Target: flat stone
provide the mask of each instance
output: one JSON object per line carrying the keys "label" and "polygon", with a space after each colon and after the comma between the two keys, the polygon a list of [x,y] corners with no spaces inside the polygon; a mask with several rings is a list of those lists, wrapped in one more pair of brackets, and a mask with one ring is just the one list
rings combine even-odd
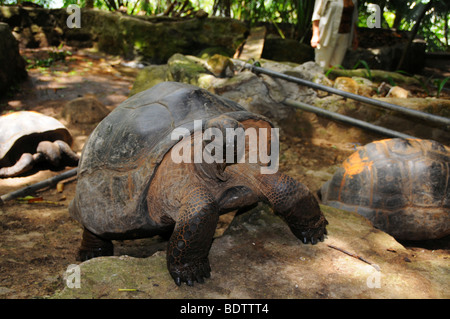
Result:
{"label": "flat stone", "polygon": [[[251,211],[236,217],[222,236],[214,240],[210,253],[211,277],[203,284],[195,283],[194,287],[176,286],[166,268],[165,252],[160,251],[147,258],[138,258],[127,256],[101,257],[80,263],[80,288],[64,288],[51,298],[149,298],[160,299],[181,298],[185,299],[198,298],[279,298],[283,299],[300,298],[449,298],[448,284],[450,276],[447,256],[428,261],[417,258],[388,234],[374,228],[368,220],[358,215],[325,206],[321,206],[328,221],[328,236],[325,241],[314,245],[303,245],[290,231],[287,225],[265,206],[261,205]],[[340,250],[360,256],[369,263],[348,255]]]}

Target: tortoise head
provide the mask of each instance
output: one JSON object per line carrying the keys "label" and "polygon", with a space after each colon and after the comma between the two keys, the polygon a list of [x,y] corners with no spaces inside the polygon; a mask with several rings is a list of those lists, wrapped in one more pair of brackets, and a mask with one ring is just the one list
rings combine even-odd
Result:
{"label": "tortoise head", "polygon": [[203,146],[207,154],[209,154],[215,159],[217,163],[230,164],[236,163],[244,156],[245,148],[245,137],[244,126],[238,121],[225,115],[222,115],[209,120],[205,124],[205,130],[203,140]]}

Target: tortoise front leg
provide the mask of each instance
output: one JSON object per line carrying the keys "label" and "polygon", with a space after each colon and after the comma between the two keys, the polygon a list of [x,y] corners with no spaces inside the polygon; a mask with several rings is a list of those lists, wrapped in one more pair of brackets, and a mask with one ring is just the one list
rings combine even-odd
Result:
{"label": "tortoise front leg", "polygon": [[200,283],[204,282],[203,278],[210,278],[210,267],[208,257],[219,216],[218,207],[208,189],[201,185],[190,185],[186,195],[183,200],[176,222],[174,231],[170,239],[167,251],[167,264],[169,272],[177,285],[186,282],[190,287],[196,281]]}
{"label": "tortoise front leg", "polygon": [[19,176],[27,172],[33,168],[35,164],[43,159],[42,154],[38,153],[33,155],[29,153],[24,153],[19,159],[13,166],[0,168],[0,178],[7,178]]}
{"label": "tortoise front leg", "polygon": [[64,155],[64,160],[68,161],[65,164],[68,166],[77,166],[79,161],[79,157],[70,147],[67,143],[61,140],[57,140],[53,143],[58,146],[60,150],[62,155]]}
{"label": "tortoise front leg", "polygon": [[327,221],[324,216],[316,199],[307,187],[290,177],[280,173],[274,174],[260,175],[256,178],[259,180],[261,191],[266,199],[272,206],[275,213],[279,215],[286,221],[294,235],[306,244],[309,242],[316,244],[318,240],[323,241],[326,230]]}
{"label": "tortoise front leg", "polygon": [[77,166],[79,158],[77,154],[72,151],[69,145],[65,141],[57,140],[53,142],[47,141],[43,141],[38,144],[37,151],[38,153],[42,153],[48,162],[55,167],[59,167],[61,164],[65,166]]}

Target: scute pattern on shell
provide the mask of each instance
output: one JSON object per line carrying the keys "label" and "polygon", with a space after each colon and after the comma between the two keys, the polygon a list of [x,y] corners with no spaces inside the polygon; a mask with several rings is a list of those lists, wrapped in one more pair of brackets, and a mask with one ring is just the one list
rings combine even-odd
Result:
{"label": "scute pattern on shell", "polygon": [[321,197],[324,204],[350,211],[354,211],[366,217],[373,222],[375,226],[389,233],[398,239],[420,240],[438,238],[450,234],[450,149],[436,141],[412,139],[388,139],[368,144],[346,159],[330,181],[321,188]]}

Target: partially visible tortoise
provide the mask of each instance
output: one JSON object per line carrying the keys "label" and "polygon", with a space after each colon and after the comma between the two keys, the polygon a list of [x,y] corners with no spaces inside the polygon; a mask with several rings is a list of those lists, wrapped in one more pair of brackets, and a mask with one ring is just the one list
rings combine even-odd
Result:
{"label": "partially visible tortoise", "polygon": [[358,213],[366,217],[378,228],[401,240],[414,240],[437,239],[450,234],[450,149],[436,141],[428,140],[393,138],[374,142],[366,145],[346,159],[330,181],[326,182],[320,190],[320,196],[323,203],[327,205]]}
{"label": "partially visible tortoise", "polygon": [[70,214],[84,226],[83,238],[79,252],[79,260],[114,254],[111,240],[148,237],[159,235],[170,237],[167,252],[167,267],[176,284],[202,282],[211,275],[208,256],[219,215],[231,211],[250,207],[261,201],[271,204],[275,212],[285,220],[296,237],[305,243],[323,241],[327,223],[314,196],[304,185],[289,177],[278,172],[274,174],[260,174],[260,164],[240,163],[175,163],[172,159],[173,146],[184,142],[194,152],[190,137],[180,141],[171,139],[171,133],[176,129],[185,128],[194,133],[194,120],[202,120],[203,128],[219,128],[223,133],[227,128],[248,127],[272,129],[272,125],[266,118],[249,112],[234,102],[221,98],[195,86],[172,82],[164,82],[131,97],[122,103],[99,124],[86,143],[80,160],[76,195],[69,208]]}
{"label": "partially visible tortoise", "polygon": [[0,178],[4,178],[27,175],[41,169],[50,169],[57,170],[62,169],[66,166],[77,166],[79,157],[76,153],[71,150],[72,138],[66,127],[56,119],[33,111],[20,111],[1,116],[0,119]]}

